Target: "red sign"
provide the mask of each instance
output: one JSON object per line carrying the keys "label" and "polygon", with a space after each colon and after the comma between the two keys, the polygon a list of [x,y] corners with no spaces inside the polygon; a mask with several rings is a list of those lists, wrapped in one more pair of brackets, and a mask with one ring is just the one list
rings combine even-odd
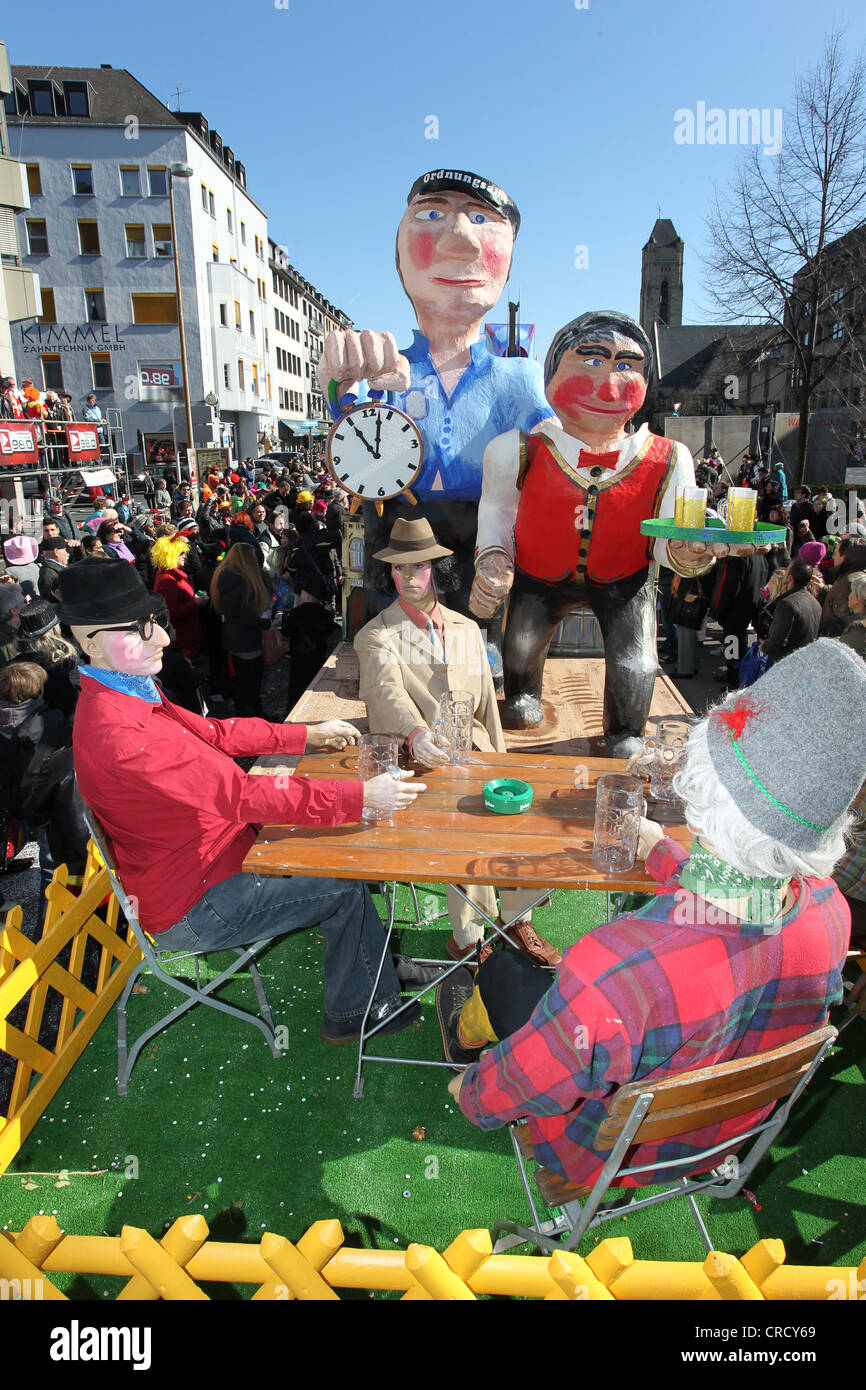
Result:
{"label": "red sign", "polygon": [[21,421],[0,422],[0,466],[6,467],[37,463],[39,459],[35,426]]}
{"label": "red sign", "polygon": [[140,368],[140,383],[145,386],[168,387],[174,387],[179,385],[173,366],[168,366],[157,368]]}
{"label": "red sign", "polygon": [[100,460],[100,442],[97,427],[88,423],[66,424],[65,430],[70,461],[74,462],[95,461]]}

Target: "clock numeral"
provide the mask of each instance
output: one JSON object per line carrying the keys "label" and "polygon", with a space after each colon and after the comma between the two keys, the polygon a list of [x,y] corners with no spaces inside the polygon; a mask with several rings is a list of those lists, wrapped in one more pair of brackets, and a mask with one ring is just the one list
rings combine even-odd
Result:
{"label": "clock numeral", "polygon": [[417,438],[413,438],[410,442],[410,447],[416,449],[419,447]]}
{"label": "clock numeral", "polygon": [[342,474],[340,480],[342,481],[346,481],[349,477],[350,476],[349,472],[345,472],[347,473]]}
{"label": "clock numeral", "polygon": [[390,421],[393,416],[394,412],[391,408],[386,413],[385,417],[386,421]]}
{"label": "clock numeral", "polygon": [[362,483],[357,486],[356,491],[358,495],[362,495],[364,492],[364,484]]}
{"label": "clock numeral", "polygon": [[339,465],[340,461],[340,457],[336,455],[331,455],[331,463],[334,465]]}
{"label": "clock numeral", "polygon": [[374,417],[377,413],[373,408],[368,408],[363,410],[362,414],[363,418],[367,418]]}
{"label": "clock numeral", "polygon": [[386,496],[385,490],[382,486],[378,490],[378,495],[380,498]]}
{"label": "clock numeral", "polygon": [[402,489],[405,485],[402,479],[398,478],[395,481],[397,486]]}
{"label": "clock numeral", "polygon": [[412,428],[410,424],[410,423],[407,422],[402,428],[402,432],[406,432]]}

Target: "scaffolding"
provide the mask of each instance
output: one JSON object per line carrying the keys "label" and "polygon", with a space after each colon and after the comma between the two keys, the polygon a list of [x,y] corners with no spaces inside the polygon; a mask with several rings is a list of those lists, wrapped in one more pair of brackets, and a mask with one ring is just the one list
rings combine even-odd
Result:
{"label": "scaffolding", "polygon": [[[131,497],[132,487],[120,410],[110,407],[100,422],[58,421],[34,419],[21,422],[34,427],[39,455],[38,462],[0,468],[0,482],[12,484],[15,501],[24,512],[23,482],[28,479],[37,479],[39,493],[54,491],[62,493],[71,478],[79,473],[110,469],[122,493]],[[100,458],[88,464],[70,462],[65,435],[66,424],[86,428],[96,427],[100,446]],[[9,494],[4,486],[4,496]]]}

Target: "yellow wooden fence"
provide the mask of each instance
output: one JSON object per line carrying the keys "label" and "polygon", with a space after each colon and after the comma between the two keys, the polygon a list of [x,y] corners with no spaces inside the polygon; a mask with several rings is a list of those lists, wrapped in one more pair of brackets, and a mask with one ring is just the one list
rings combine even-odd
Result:
{"label": "yellow wooden fence", "polygon": [[177,1219],[159,1242],[143,1229],[125,1225],[119,1237],[64,1235],[53,1216],[31,1217],[21,1233],[0,1234],[0,1297],[62,1300],[66,1298],[48,1276],[60,1272],[124,1278],[117,1300],[206,1300],[203,1282],[256,1286],[251,1300],[337,1300],[336,1288],[399,1292],[404,1300],[474,1301],[480,1294],[558,1301],[696,1301],[839,1301],[866,1297],[866,1260],[859,1268],[786,1266],[784,1243],[770,1238],[760,1241],[740,1258],[713,1251],[703,1262],[636,1261],[628,1238],[605,1239],[586,1257],[564,1251],[545,1256],[493,1254],[490,1233],[482,1229],[462,1231],[442,1254],[423,1244],[410,1244],[405,1251],[343,1248],[343,1231],[337,1219],[315,1222],[295,1244],[278,1234],[266,1233],[257,1244],[234,1244],[209,1240],[209,1226],[200,1214]]}
{"label": "yellow wooden fence", "polygon": [[[9,911],[0,938],[0,1045],[17,1063],[6,1115],[0,1117],[0,1174],[6,1168],[120,994],[130,973],[142,956],[129,929],[118,932],[119,904],[111,889],[107,873],[90,844],[80,897],[69,892],[65,865],[57,868],[46,890],[47,908],[41,939],[34,943],[21,932],[22,914],[20,906]],[[38,1043],[49,987],[62,996],[59,1026],[53,1048]],[[100,950],[93,989],[81,982],[88,939],[95,940]],[[22,1029],[9,1022],[11,1013],[29,995]],[[69,966],[61,966],[57,957],[69,946]]]}

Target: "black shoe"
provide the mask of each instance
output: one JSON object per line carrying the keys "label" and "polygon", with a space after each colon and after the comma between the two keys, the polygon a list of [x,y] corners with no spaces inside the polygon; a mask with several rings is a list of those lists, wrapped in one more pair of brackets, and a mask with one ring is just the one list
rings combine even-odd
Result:
{"label": "black shoe", "polygon": [[529,692],[506,698],[501,711],[501,722],[504,727],[516,729],[534,727],[542,723],[544,718],[544,713],[540,700]]}
{"label": "black shoe", "polygon": [[[397,1015],[396,1011],[407,1002],[401,997],[373,1007],[367,1019],[367,1035],[378,1024],[386,1020],[383,1027],[378,1028],[374,1036],[378,1037],[399,1031],[407,1027],[418,1019],[421,1009],[420,1003],[414,1000]],[[324,1041],[333,1044],[340,1044],[360,1041],[361,1017],[345,1020],[334,1020],[325,1014],[320,1030],[320,1035]]]}
{"label": "black shoe", "polygon": [[472,995],[474,987],[473,977],[468,969],[464,968],[455,972],[438,986],[436,992],[436,1008],[442,1039],[442,1058],[451,1065],[453,1071],[459,1071],[478,1060],[483,1045],[470,1050],[460,1045],[458,1034],[458,1027],[461,1011]]}
{"label": "black shoe", "polygon": [[395,954],[392,959],[399,983],[403,989],[418,989],[438,981],[441,975],[449,966],[445,963],[434,965],[423,964],[409,956]]}

